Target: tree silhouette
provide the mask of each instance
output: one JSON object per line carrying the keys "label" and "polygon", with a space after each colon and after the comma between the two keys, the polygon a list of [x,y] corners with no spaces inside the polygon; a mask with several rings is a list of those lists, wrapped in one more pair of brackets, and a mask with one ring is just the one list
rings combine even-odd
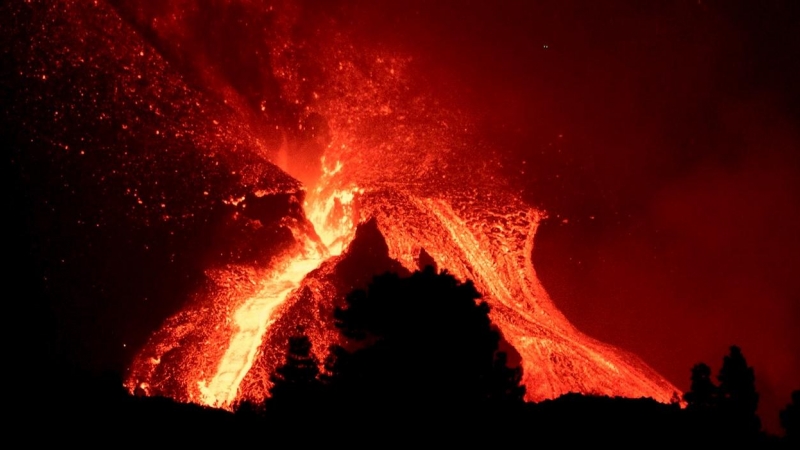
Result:
{"label": "tree silhouette", "polygon": [[512,368],[507,365],[507,354],[504,352],[497,352],[496,355],[494,367],[489,384],[489,391],[486,396],[492,400],[512,403],[521,401],[526,393],[525,388],[522,382],[522,371],[518,368]]}
{"label": "tree silhouette", "polygon": [[688,407],[694,409],[705,409],[715,407],[717,398],[717,388],[711,379],[711,370],[709,366],[703,363],[698,363],[691,369],[691,383],[690,390],[684,394],[684,400],[688,403]]}
{"label": "tree silhouette", "polygon": [[715,385],[711,379],[711,368],[703,363],[696,364],[692,369],[692,383],[689,391],[684,394],[684,399],[687,403],[688,417],[693,424],[695,439],[694,445],[705,444],[721,445],[762,442],[763,438],[760,420],[756,413],[759,396],[755,388],[755,377],[753,368],[749,367],[739,347],[731,345],[729,354],[724,356],[722,366],[717,376],[719,384]]}
{"label": "tree silhouette", "polygon": [[367,290],[356,290],[346,298],[346,307],[335,310],[336,325],[347,341],[346,346],[333,348],[329,365],[331,385],[335,386],[350,399],[358,399],[374,408],[383,405],[419,404],[429,408],[444,407],[460,407],[521,402],[525,391],[520,384],[521,370],[507,367],[505,354],[497,351],[500,334],[492,328],[486,303],[479,301],[480,295],[471,282],[461,283],[447,272],[437,273],[431,265],[405,278],[389,273],[375,277]]}
{"label": "tree silhouette", "polygon": [[759,397],[755,387],[755,377],[753,368],[748,366],[740,348],[736,346],[731,346],[729,355],[724,357],[722,366],[718,375],[719,385],[719,397],[718,402],[721,409],[726,412],[741,426],[746,430],[757,432],[760,428],[760,420],[756,414]]}
{"label": "tree silhouette", "polygon": [[274,383],[270,391],[270,397],[265,401],[267,414],[282,414],[305,413],[310,412],[319,402],[322,391],[322,383],[319,377],[319,363],[312,353],[312,347],[309,338],[305,335],[289,337],[285,363],[276,369],[269,379]]}
{"label": "tree silhouette", "polygon": [[791,395],[791,403],[786,406],[787,407],[780,412],[780,422],[785,431],[787,442],[792,443],[800,444],[800,390],[794,390]]}

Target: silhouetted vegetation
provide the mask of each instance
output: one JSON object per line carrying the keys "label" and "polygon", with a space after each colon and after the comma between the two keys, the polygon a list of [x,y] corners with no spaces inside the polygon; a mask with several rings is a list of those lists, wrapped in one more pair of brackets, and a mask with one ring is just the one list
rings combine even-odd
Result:
{"label": "silhouetted vegetation", "polygon": [[684,394],[684,399],[687,403],[687,407],[691,409],[705,409],[712,408],[716,405],[718,388],[716,387],[711,379],[711,370],[709,366],[704,363],[698,363],[692,368],[691,375],[691,383],[690,390]]}
{"label": "silhouetted vegetation", "polygon": [[755,377],[753,368],[748,366],[740,348],[736,346],[731,346],[729,355],[724,356],[722,366],[717,376],[718,386],[711,380],[711,368],[704,363],[698,363],[691,369],[691,389],[683,395],[687,405],[687,411],[697,427],[696,434],[708,438],[710,442],[720,440],[743,443],[755,443],[763,440],[760,420],[756,413],[759,397],[755,387]]}
{"label": "silhouetted vegetation", "polygon": [[791,402],[785,409],[780,412],[780,419],[781,425],[785,430],[787,442],[796,445],[800,444],[800,390],[796,390],[792,392],[791,398]]}
{"label": "silhouetted vegetation", "polygon": [[[285,423],[301,417],[306,421],[317,419],[328,424],[357,417],[375,427],[386,430],[397,425],[394,421],[385,421],[387,416],[401,410],[408,416],[401,422],[419,427],[443,427],[442,417],[476,418],[490,411],[496,417],[522,407],[525,388],[521,384],[521,368],[508,368],[506,354],[497,350],[501,337],[491,324],[488,308],[471,282],[463,283],[445,272],[437,273],[431,264],[423,269],[404,278],[392,272],[375,277],[366,289],[354,291],[345,298],[346,305],[335,310],[335,324],[342,336],[342,344],[331,347],[324,372],[320,373],[308,336],[303,335],[290,338],[285,362],[272,375],[271,397],[265,402],[265,413],[271,422]],[[243,415],[257,413],[258,408],[249,403],[238,407]]]}
{"label": "silhouetted vegetation", "polygon": [[506,354],[497,350],[501,337],[491,324],[488,307],[470,282],[462,283],[446,272],[437,273],[431,265],[406,277],[390,273],[375,277],[365,290],[351,292],[344,306],[335,310],[336,326],[344,338],[341,345],[333,346],[324,365],[315,357],[310,339],[300,332],[289,340],[284,362],[272,373],[270,397],[262,403],[243,402],[236,406],[236,413],[174,402],[168,399],[131,396],[122,390],[119,376],[76,377],[55,408],[39,410],[33,418],[59,432],[62,439],[84,442],[105,442],[97,430],[146,442],[163,442],[164,437],[184,443],[206,443],[209,438],[224,437],[229,444],[265,435],[279,443],[288,438],[307,444],[344,444],[355,446],[434,438],[453,443],[491,442],[495,446],[530,442],[531,447],[546,442],[566,446],[588,443],[646,446],[657,444],[685,447],[718,447],[797,448],[799,390],[779,416],[787,435],[784,439],[761,432],[754,370],[747,363],[740,348],[733,346],[725,357],[714,382],[710,366],[700,362],[691,369],[691,389],[684,394],[686,409],[676,401],[666,405],[651,399],[614,398],[573,393],[538,403],[525,403],[520,368],[508,368]]}
{"label": "silhouetted vegetation", "polygon": [[749,367],[739,347],[731,346],[729,355],[724,357],[723,364],[718,376],[719,383],[719,406],[729,417],[733,426],[740,427],[741,432],[747,434],[757,433],[761,428],[760,420],[756,414],[759,397],[755,387],[755,377],[753,368]]}
{"label": "silhouetted vegetation", "polygon": [[488,305],[479,300],[480,296],[471,282],[462,283],[447,273],[436,273],[431,265],[405,278],[389,273],[376,277],[366,290],[358,290],[347,296],[347,306],[335,311],[336,326],[348,341],[347,346],[333,348],[329,365],[328,384],[352,402],[360,402],[374,409],[384,404],[407,405],[425,404],[427,408],[470,408],[480,405],[521,402],[525,389],[520,385],[521,370],[507,367],[505,354],[497,350],[500,336],[490,323]]}
{"label": "silhouetted vegetation", "polygon": [[277,411],[284,415],[288,415],[294,418],[300,415],[306,414],[319,404],[323,386],[319,378],[319,363],[311,352],[311,343],[306,335],[289,338],[289,346],[285,363],[276,369],[275,373],[271,376],[272,386],[269,397],[266,401],[266,410],[271,411]]}

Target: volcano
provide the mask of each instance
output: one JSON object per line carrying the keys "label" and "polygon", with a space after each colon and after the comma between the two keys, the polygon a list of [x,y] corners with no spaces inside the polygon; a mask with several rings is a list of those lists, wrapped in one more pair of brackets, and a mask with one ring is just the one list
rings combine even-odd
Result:
{"label": "volcano", "polygon": [[[420,76],[413,57],[393,49],[369,44],[343,30],[344,16],[307,10],[290,1],[267,7],[257,2],[218,2],[205,9],[183,2],[56,2],[48,6],[18,6],[11,16],[32,38],[32,45],[12,55],[28,90],[12,93],[26,120],[18,133],[17,161],[27,168],[47,163],[42,177],[59,198],[35,213],[45,218],[64,213],[69,219],[60,220],[78,243],[70,249],[80,261],[114,261],[108,270],[118,295],[132,304],[151,300],[141,293],[159,292],[159,306],[124,307],[161,321],[132,359],[125,382],[129,391],[226,408],[244,399],[259,400],[268,395],[270,374],[282,358],[287,338],[304,329],[321,360],[337,336],[330,317],[345,295],[383,271],[409,272],[429,263],[475,285],[491,309],[490,317],[521,366],[528,400],[539,401],[572,392],[670,401],[679,391],[637,357],[579,332],[556,308],[537,277],[532,261],[537,228],[547,213],[525,202],[501,175],[498,144],[479,133],[474,113],[462,110]],[[102,231],[111,245],[93,249],[80,245],[81,239]],[[156,274],[144,287],[132,273]],[[158,284],[180,283],[180,288],[164,291]],[[42,243],[55,254],[63,250],[51,242]],[[219,14],[222,21],[204,20]]]}
{"label": "volcano", "polygon": [[[322,221],[292,227],[296,245],[268,269],[230,268],[218,275],[210,296],[170,319],[136,359],[128,385],[148,393],[224,407],[243,399],[258,400],[268,395],[269,375],[283,359],[286,340],[301,330],[310,335],[317,358],[324,360],[329,345],[338,342],[332,320],[334,307],[343,305],[344,296],[353,289],[365,287],[371,276],[387,271],[406,272],[420,268],[426,258],[461,279],[472,279],[491,307],[491,319],[520,358],[528,399],[538,401],[571,392],[630,397],[650,397],[668,403],[677,390],[633,355],[589,338],[573,327],[554,306],[536,276],[530,260],[540,212],[496,191],[483,195],[474,191],[461,194],[438,188],[436,196],[422,194],[412,186],[395,183],[382,183],[340,186],[341,180],[349,180],[343,162],[335,174],[322,180],[337,187],[317,188],[317,199],[307,200],[308,216]],[[228,314],[210,318],[208,303],[226,303]],[[246,279],[228,283],[239,270],[254,274]]]}
{"label": "volcano", "polygon": [[[537,226],[545,213],[523,203],[496,173],[492,144],[469,132],[474,127],[470,116],[441,103],[414,75],[413,58],[379,49],[359,48],[331,22],[324,22],[308,37],[298,40],[289,32],[296,29],[298,11],[288,8],[264,16],[271,28],[271,41],[264,47],[281,104],[302,105],[290,130],[278,124],[278,142],[266,157],[300,182],[286,199],[304,210],[270,223],[250,213],[255,228],[272,227],[290,237],[288,245],[263,264],[227,265],[207,270],[209,285],[156,333],[134,361],[127,384],[131,390],[226,408],[243,399],[261,400],[269,393],[269,375],[283,357],[286,340],[301,329],[308,333],[320,361],[337,338],[331,319],[333,310],[352,289],[364,287],[371,276],[385,270],[410,271],[419,267],[421,254],[462,280],[471,279],[491,307],[491,318],[520,359],[528,400],[541,400],[572,392],[631,397],[650,397],[668,403],[678,390],[633,355],[591,339],[574,328],[553,304],[537,278],[531,260]],[[163,54],[176,54],[183,41],[172,36],[173,29],[191,29],[180,16],[136,6],[139,17],[151,17],[150,24],[174,20],[178,23],[148,27]],[[246,198],[224,200],[231,205],[241,201],[242,213],[259,208],[274,211],[279,190],[264,185]],[[276,106],[261,101],[254,134],[268,117],[284,117]],[[225,67],[204,67],[211,75],[202,84],[224,77]],[[246,99],[223,97],[251,114]],[[259,201],[273,207],[255,206]]]}

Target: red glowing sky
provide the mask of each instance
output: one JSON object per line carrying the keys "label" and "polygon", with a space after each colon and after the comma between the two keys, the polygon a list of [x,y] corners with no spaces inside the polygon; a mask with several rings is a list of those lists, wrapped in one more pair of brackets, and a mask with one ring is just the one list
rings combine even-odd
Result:
{"label": "red glowing sky", "polygon": [[[469,106],[485,111],[487,131],[514,151],[507,155],[507,170],[531,202],[544,206],[551,216],[538,233],[534,261],[541,279],[555,301],[579,328],[598,338],[635,352],[681,388],[688,388],[689,367],[702,360],[717,369],[730,344],[740,345],[757,372],[764,422],[775,429],[775,410],[788,402],[789,392],[800,384],[800,292],[797,273],[800,266],[800,126],[800,96],[794,80],[800,75],[800,44],[797,7],[777,2],[680,2],[647,6],[633,2],[582,3],[522,2],[497,7],[472,3],[466,8],[446,6],[414,16],[411,40],[432,54],[442,80],[458,79],[458,93]],[[388,21],[398,23],[405,14],[392,12]]]}
{"label": "red glowing sky", "polygon": [[[797,7],[790,2],[677,1],[672,3],[523,1],[381,2],[358,1],[339,4],[299,2],[296,9],[307,34],[331,15],[358,41],[413,57],[413,72],[440,95],[442,103],[478,116],[478,134],[496,150],[495,163],[525,200],[546,210],[550,217],[540,228],[533,257],[539,276],[555,302],[581,331],[635,353],[680,388],[688,388],[689,367],[702,360],[717,369],[729,345],[738,344],[755,370],[762,401],[762,420],[774,429],[777,409],[788,403],[790,390],[800,388],[800,255],[800,87],[800,39]],[[252,93],[271,92],[268,83],[260,84],[256,75],[267,69],[242,44],[249,32],[216,16],[199,14],[198,30],[206,27],[222,34],[192,35],[188,29],[169,30],[174,39],[189,44],[173,62],[198,89],[233,88],[246,108],[259,109]],[[124,341],[147,334],[125,328],[126,309],[80,304],[121,331],[103,344],[89,342],[99,336],[83,330],[78,338],[66,337],[80,320],[69,304],[52,307],[48,312],[66,325],[58,326],[56,351],[80,354],[78,365],[115,367],[130,354],[107,356]],[[12,202],[25,214],[47,195],[31,184],[41,166],[23,164]],[[25,127],[27,114],[39,114],[19,97],[3,110],[3,132],[10,143],[23,142],[14,130]],[[142,24],[149,11],[135,2],[111,1],[117,12],[149,40],[154,38]],[[15,84],[15,57],[26,52],[16,43],[3,70],[3,86],[36,94],[38,88]],[[65,243],[50,245],[52,254],[30,256],[34,269],[58,274],[56,256]],[[34,214],[20,223],[23,235],[61,232]],[[24,14],[7,14],[1,30],[22,43]],[[156,306],[154,316],[135,325],[149,330],[162,320],[169,308]],[[225,82],[193,71],[200,62],[216,65]]]}
{"label": "red glowing sky", "polygon": [[775,430],[777,413],[800,383],[800,288],[797,275],[800,262],[800,92],[795,81],[800,75],[799,7],[781,2],[677,2],[657,5],[614,1],[601,5],[594,2],[445,2],[433,8],[420,5],[365,8],[354,19],[370,39],[384,39],[420,56],[429,76],[466,108],[484,112],[484,132],[508,149],[503,156],[507,174],[533,204],[542,205],[551,217],[538,232],[534,261],[539,275],[556,303],[579,328],[598,338],[635,352],[679,387],[688,388],[689,367],[702,360],[716,370],[730,345],[739,345],[757,372],[764,422]]}

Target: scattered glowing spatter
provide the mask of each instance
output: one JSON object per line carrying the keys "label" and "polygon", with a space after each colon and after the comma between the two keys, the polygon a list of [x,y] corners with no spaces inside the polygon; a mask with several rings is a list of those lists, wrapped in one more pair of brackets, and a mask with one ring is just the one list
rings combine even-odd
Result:
{"label": "scattered glowing spatter", "polygon": [[276,311],[299,285],[309,272],[318,267],[326,258],[339,255],[352,238],[354,227],[352,215],[346,214],[358,189],[354,188],[348,190],[335,190],[332,195],[313,199],[305,205],[309,219],[318,231],[320,239],[299,227],[291,227],[297,241],[303,242],[302,250],[285,258],[283,262],[262,285],[258,294],[246,300],[232,315],[235,329],[213,377],[208,381],[204,380],[198,381],[202,404],[218,407],[230,407],[237,397],[239,386],[250,369],[266,332],[275,319]]}

